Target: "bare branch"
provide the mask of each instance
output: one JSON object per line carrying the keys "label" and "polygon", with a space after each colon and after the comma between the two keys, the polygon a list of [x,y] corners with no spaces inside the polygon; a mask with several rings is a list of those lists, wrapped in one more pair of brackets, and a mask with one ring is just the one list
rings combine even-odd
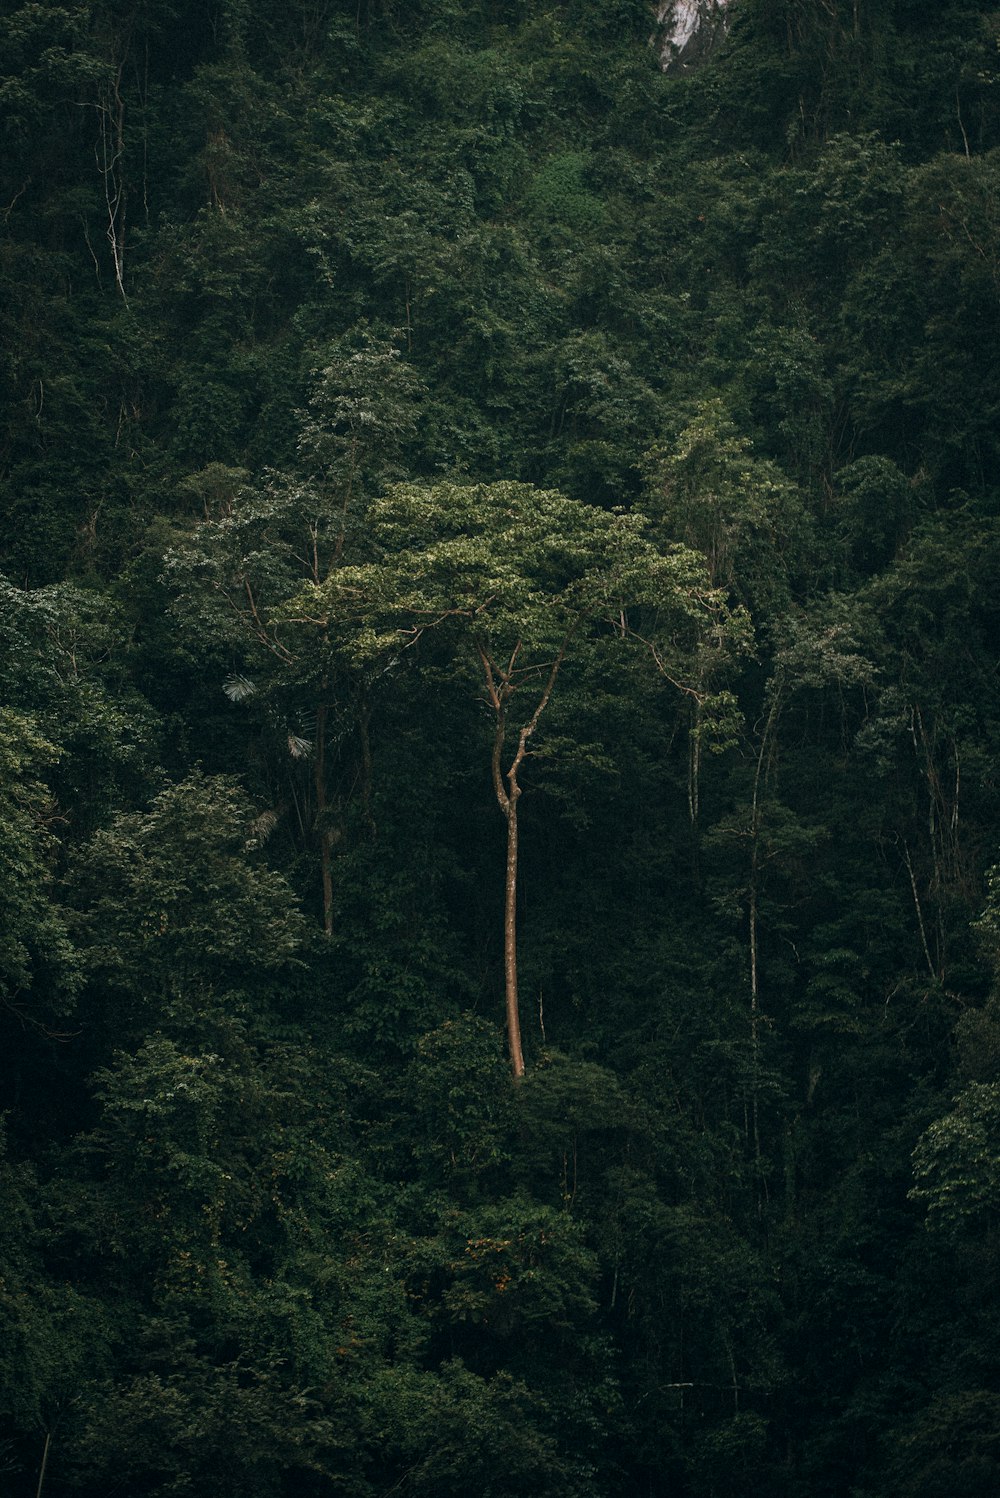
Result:
{"label": "bare branch", "polygon": [[534,732],[540,719],[548,704],[571,639],[579,624],[577,619],[566,633],[558,654],[550,669],[542,694],[528,723],[522,727],[519,736],[518,749],[507,775],[512,795],[516,793],[516,777],[525,756],[528,740]]}

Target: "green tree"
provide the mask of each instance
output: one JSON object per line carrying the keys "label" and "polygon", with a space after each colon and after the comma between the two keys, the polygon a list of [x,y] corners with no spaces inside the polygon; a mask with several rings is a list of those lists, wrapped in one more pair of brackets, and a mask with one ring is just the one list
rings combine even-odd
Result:
{"label": "green tree", "polygon": [[[505,1002],[509,1052],[514,1078],[523,1076],[517,967],[518,810],[529,747],[565,670],[585,645],[601,637],[610,652],[641,638],[666,674],[683,680],[705,636],[738,638],[742,625],[705,581],[697,556],[679,546],[663,554],[646,538],[642,516],[611,515],[555,494],[508,483],[485,486],[398,487],[367,511],[367,534],[377,560],[339,569],[285,606],[289,622],[318,626],[330,638],[341,638],[359,662],[390,664],[404,652],[426,647],[475,681],[493,723],[490,766],[493,789],[507,827],[504,927]],[[641,635],[629,620],[643,619]]]}
{"label": "green tree", "polygon": [[258,852],[272,825],[267,814],[255,814],[237,783],[196,773],[158,793],[147,812],[122,814],[80,851],[75,870],[76,928],[91,985],[87,1024],[107,1046],[143,1036],[175,996],[206,984],[218,991],[266,993],[271,985],[295,971],[306,926],[284,877],[263,865]]}
{"label": "green tree", "polygon": [[[298,470],[255,487],[241,482],[245,475],[234,471],[222,486],[206,483],[217,467],[192,478],[206,498],[204,519],[185,540],[166,551],[165,576],[189,651],[202,659],[234,703],[259,703],[280,765],[277,802],[293,801],[295,819],[318,843],[324,932],[331,937],[334,927],[333,849],[343,836],[344,795],[333,775],[339,744],[353,738],[360,767],[361,798],[370,817],[369,709],[365,673],[352,670],[322,627],[288,625],[286,604],[305,581],[321,587],[355,544],[366,494],[397,472],[406,437],[415,431],[421,382],[392,345],[376,340],[363,328],[322,351],[308,408],[301,416]],[[301,785],[304,768],[311,784]]]}

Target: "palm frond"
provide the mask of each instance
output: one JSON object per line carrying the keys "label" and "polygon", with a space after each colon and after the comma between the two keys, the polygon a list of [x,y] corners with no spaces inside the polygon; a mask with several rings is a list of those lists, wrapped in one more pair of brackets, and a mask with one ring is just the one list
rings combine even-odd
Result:
{"label": "palm frond", "polygon": [[255,683],[245,676],[237,674],[228,678],[223,684],[223,690],[228,699],[235,703],[242,703],[257,693],[257,688]]}
{"label": "palm frond", "polygon": [[302,759],[309,757],[313,751],[313,742],[296,734],[289,732],[287,736],[288,749],[293,758]]}

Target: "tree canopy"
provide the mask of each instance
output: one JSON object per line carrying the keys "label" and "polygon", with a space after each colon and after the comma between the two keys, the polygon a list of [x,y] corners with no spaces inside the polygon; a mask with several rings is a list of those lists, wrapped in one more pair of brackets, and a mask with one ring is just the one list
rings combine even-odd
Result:
{"label": "tree canopy", "polygon": [[0,1169],[0,1485],[15,1498],[174,1497],[218,1489],[242,1498],[389,1497],[920,1498],[997,1492],[997,1194],[1000,1180],[998,529],[1000,137],[997,16],[984,1],[731,0],[689,51],[663,50],[671,10],[647,0],[208,0],[11,0],[0,17]]}

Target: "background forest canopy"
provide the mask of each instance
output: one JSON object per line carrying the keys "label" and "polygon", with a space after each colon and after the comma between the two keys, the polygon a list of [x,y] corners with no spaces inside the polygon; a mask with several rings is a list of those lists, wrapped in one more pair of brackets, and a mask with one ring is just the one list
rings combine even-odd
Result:
{"label": "background forest canopy", "polygon": [[710,7],[693,51],[670,46],[677,11],[643,0],[9,0],[0,17],[0,1109],[0,1473],[11,1498],[226,1493],[232,1498],[633,1498],[993,1498],[1000,1481],[1000,694],[1000,18],[986,0],[736,0]]}

